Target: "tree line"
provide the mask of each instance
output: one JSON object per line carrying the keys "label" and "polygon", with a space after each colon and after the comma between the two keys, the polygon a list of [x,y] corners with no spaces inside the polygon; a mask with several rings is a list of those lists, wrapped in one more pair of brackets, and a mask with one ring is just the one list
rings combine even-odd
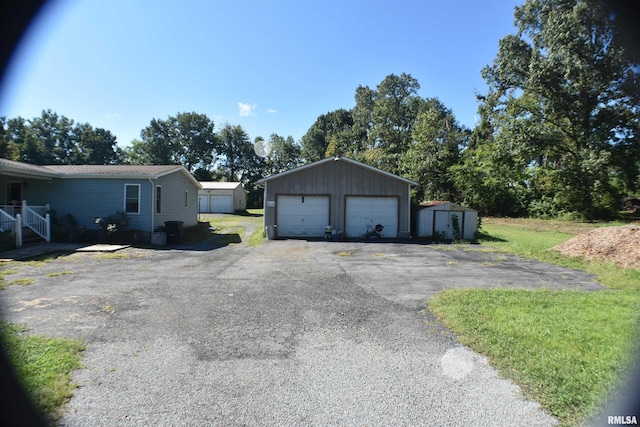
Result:
{"label": "tree line", "polygon": [[119,148],[111,132],[75,122],[48,110],[32,120],[0,118],[0,156],[37,164],[182,164],[199,180],[242,181],[249,192],[249,205],[260,205],[261,191],[254,184],[261,177],[336,155],[343,155],[416,181],[412,202],[447,199],[469,205],[486,214],[550,217],[564,215],[587,219],[610,218],[618,213],[621,197],[638,194],[640,185],[640,53],[628,47],[627,35],[621,29],[616,18],[603,2],[595,0],[528,0],[514,12],[517,33],[500,39],[497,55],[481,72],[489,90],[476,94],[479,122],[472,130],[460,124],[451,110],[435,97],[420,97],[418,81],[409,74],[388,75],[374,88],[359,85],[355,91],[355,106],[321,114],[298,142],[273,133],[267,140],[259,136],[252,141],[240,125],[224,124],[218,131],[206,114],[180,113],[164,120],[154,119],[126,149]]}
{"label": "tree line", "polygon": [[93,128],[89,123],[76,123],[71,119],[50,110],[43,110],[40,116],[30,119],[0,117],[0,157],[38,165],[115,165],[119,164],[142,165],[182,165],[200,181],[216,181],[242,182],[248,191],[248,206],[261,206],[262,190],[255,186],[256,181],[266,175],[280,172],[301,165],[300,149],[291,136],[286,138],[274,133],[266,140],[259,136],[252,142],[246,131],[240,126],[226,123],[220,130],[216,131],[213,121],[204,114],[192,112],[179,113],[166,119],[152,119],[147,127],[142,130],[140,139],[134,139],[128,147],[120,148],[115,137],[110,131],[100,128]]}

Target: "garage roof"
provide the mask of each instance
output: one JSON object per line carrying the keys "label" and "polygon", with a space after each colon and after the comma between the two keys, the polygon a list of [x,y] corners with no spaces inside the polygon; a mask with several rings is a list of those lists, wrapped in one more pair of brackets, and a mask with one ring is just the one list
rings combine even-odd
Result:
{"label": "garage roof", "polygon": [[207,189],[211,190],[212,189],[226,189],[224,190],[235,189],[242,185],[241,184],[240,182],[219,182],[205,181],[201,181],[200,183],[203,189],[207,190]]}
{"label": "garage roof", "polygon": [[290,170],[266,177],[258,181],[257,184],[261,186],[268,181],[281,178],[287,175],[318,166],[318,165],[334,161],[342,161],[371,171],[406,183],[410,185],[419,185],[415,182],[410,180],[374,167],[349,158],[340,156],[334,156],[336,157],[331,157],[295,168]]}

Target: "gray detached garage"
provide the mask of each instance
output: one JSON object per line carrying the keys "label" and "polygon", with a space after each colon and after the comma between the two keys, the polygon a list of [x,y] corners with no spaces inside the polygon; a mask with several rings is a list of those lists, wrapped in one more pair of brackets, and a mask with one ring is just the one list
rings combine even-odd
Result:
{"label": "gray detached garage", "polygon": [[198,193],[198,201],[199,213],[232,213],[246,208],[246,194],[242,185],[240,182],[200,182],[202,187]]}
{"label": "gray detached garage", "polygon": [[349,238],[356,238],[375,229],[378,224],[384,227],[380,233],[383,238],[410,238],[410,189],[417,183],[345,157],[332,157],[262,179],[257,183],[264,188],[264,217],[268,238],[312,238],[323,237],[328,226],[336,234],[341,234]]}

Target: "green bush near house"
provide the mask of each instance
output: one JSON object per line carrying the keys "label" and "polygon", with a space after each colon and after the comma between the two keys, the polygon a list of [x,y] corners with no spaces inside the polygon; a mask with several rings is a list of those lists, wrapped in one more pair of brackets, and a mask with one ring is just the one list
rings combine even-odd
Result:
{"label": "green bush near house", "polygon": [[0,252],[16,249],[16,238],[14,234],[9,230],[0,231]]}

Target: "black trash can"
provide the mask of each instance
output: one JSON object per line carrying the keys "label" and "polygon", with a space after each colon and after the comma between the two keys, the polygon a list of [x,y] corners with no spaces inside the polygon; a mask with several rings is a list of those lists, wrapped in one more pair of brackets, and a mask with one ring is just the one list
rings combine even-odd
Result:
{"label": "black trash can", "polygon": [[167,244],[182,244],[183,228],[183,221],[167,221],[164,223],[165,227],[165,231],[167,235]]}

